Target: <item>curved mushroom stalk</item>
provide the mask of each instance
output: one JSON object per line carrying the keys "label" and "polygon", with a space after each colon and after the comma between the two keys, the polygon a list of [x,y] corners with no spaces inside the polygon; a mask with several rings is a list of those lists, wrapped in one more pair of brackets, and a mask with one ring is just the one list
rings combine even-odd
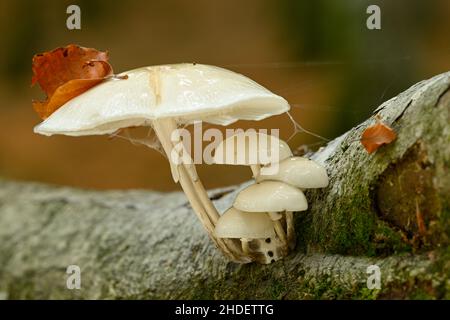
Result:
{"label": "curved mushroom stalk", "polygon": [[261,168],[261,165],[259,164],[254,164],[250,165],[251,170],[253,175],[253,177],[255,180],[259,177]]}
{"label": "curved mushroom stalk", "polygon": [[251,243],[252,239],[244,238],[239,239],[241,240],[242,250],[247,256],[250,256],[250,252],[249,243],[250,241]]}
{"label": "curved mushroom stalk", "polygon": [[[242,251],[239,245],[234,241],[230,239],[223,239],[215,237],[214,229],[219,218],[219,214],[209,198],[203,185],[198,177],[195,167],[191,159],[182,158],[180,163],[174,163],[172,156],[172,152],[175,146],[171,139],[172,134],[177,128],[176,122],[172,119],[162,119],[152,121],[153,128],[160,141],[170,163],[172,174],[175,181],[179,182],[187,197],[193,209],[197,215],[200,221],[217,247],[232,261],[240,263],[247,263],[251,261]],[[183,152],[183,157],[187,156],[186,152]]]}
{"label": "curved mushroom stalk", "polygon": [[282,214],[278,212],[269,212],[268,214],[271,220],[273,221],[274,225],[275,232],[277,236],[280,240],[282,244],[286,249],[287,251],[288,246],[288,242],[286,232],[283,227],[280,220],[283,218]]}
{"label": "curved mushroom stalk", "polygon": [[286,211],[285,215],[286,223],[286,232],[288,247],[290,250],[294,250],[296,245],[296,238],[294,222],[293,217],[293,212],[291,211]]}

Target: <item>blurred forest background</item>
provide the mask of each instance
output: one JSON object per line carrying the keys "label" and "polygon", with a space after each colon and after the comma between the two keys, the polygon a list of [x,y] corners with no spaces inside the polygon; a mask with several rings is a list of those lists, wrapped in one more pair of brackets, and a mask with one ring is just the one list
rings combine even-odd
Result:
{"label": "blurred forest background", "polygon": [[[156,151],[118,139],[108,140],[106,136],[74,138],[62,136],[46,137],[33,134],[32,129],[40,120],[31,108],[31,100],[44,98],[38,87],[31,88],[31,59],[34,54],[72,43],[109,51],[111,63],[116,73],[141,66],[183,62],[194,62],[221,66],[246,75],[287,99],[292,105],[291,115],[305,128],[325,137],[334,138],[368,117],[376,106],[418,81],[450,69],[450,0],[399,0],[395,1],[355,0],[257,0],[237,1],[233,0],[151,1],[143,0],[103,1],[0,0],[0,38],[2,46],[0,53],[0,177],[100,189],[111,188],[148,188],[167,191],[179,188],[172,181],[167,161]],[[211,165],[199,167],[200,175],[208,188],[233,184],[251,178],[249,168]],[[280,128],[282,138],[288,138],[293,132],[292,124],[284,114],[258,123],[238,123],[234,127]],[[81,7],[82,30],[67,30],[66,25],[66,7],[75,3]],[[367,30],[366,25],[366,7],[375,3],[381,7],[381,30]],[[315,149],[324,144],[322,140],[300,132],[288,142],[293,149],[303,145]]]}

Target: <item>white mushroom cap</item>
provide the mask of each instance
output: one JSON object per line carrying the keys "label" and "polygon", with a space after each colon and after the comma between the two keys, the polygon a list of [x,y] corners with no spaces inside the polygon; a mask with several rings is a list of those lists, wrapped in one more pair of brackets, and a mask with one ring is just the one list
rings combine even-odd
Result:
{"label": "white mushroom cap", "polygon": [[218,238],[239,238],[256,239],[269,238],[274,236],[274,226],[267,214],[256,213],[252,212],[243,212],[232,207],[227,210],[219,219],[215,228],[215,233]]}
{"label": "white mushroom cap", "polygon": [[233,205],[236,208],[243,211],[254,212],[270,212],[293,211],[300,211],[307,210],[308,206],[306,198],[301,190],[283,182],[275,181],[264,181],[262,182],[251,185],[241,191],[237,196]]}
{"label": "white mushroom cap", "polygon": [[197,64],[176,64],[140,68],[123,73],[118,76],[128,75],[128,80],[109,79],[70,100],[35,128],[34,132],[46,135],[62,134],[75,136],[112,133],[124,127],[145,125],[155,119],[170,118],[174,119],[180,124],[189,124],[196,120],[216,124],[227,125],[239,120],[259,120],[289,111],[289,105],[285,99],[272,93],[252,80],[242,75],[222,68]]}
{"label": "white mushroom cap", "polygon": [[[269,167],[262,168],[259,176],[257,179],[258,181],[271,180],[283,181],[284,182],[297,187],[306,189],[309,188],[322,188],[328,186],[329,181],[327,173],[324,167],[309,159],[301,157],[293,157],[284,160],[278,164],[278,170],[268,171]],[[269,174],[273,172],[277,172],[274,174]]]}
{"label": "white mushroom cap", "polygon": [[284,160],[292,155],[291,149],[289,147],[286,142],[274,136],[254,131],[255,130],[250,130],[246,131],[241,131],[221,141],[215,149],[214,160],[215,164],[240,165],[245,165],[260,164],[264,165]]}

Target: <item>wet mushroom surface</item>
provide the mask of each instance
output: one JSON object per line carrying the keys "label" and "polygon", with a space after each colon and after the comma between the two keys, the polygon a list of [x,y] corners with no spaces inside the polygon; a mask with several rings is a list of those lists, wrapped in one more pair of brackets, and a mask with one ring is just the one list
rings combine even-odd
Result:
{"label": "wet mushroom surface", "polygon": [[245,76],[222,68],[199,64],[174,64],[138,68],[107,79],[63,104],[34,129],[36,133],[47,135],[61,134],[73,136],[112,134],[122,129],[141,126],[151,128],[158,141],[156,148],[163,150],[168,159],[174,181],[181,185],[194,211],[215,245],[231,260],[240,263],[247,263],[253,260],[242,251],[241,245],[235,240],[216,237],[214,230],[220,216],[209,198],[192,161],[184,157],[181,163],[175,163],[171,156],[175,146],[170,136],[179,128],[199,121],[226,126],[239,120],[259,120],[288,111],[290,107],[285,99],[271,92]]}
{"label": "wet mushroom surface", "polygon": [[[290,107],[287,101],[243,75],[222,68],[199,64],[176,64],[144,67],[114,75],[108,62],[108,54],[96,50],[71,45],[42,55],[36,55],[33,61],[34,81],[39,83],[44,90],[52,83],[51,90],[45,90],[49,97],[47,103],[52,102],[53,94],[63,87],[57,97],[58,104],[54,104],[49,108],[40,110],[44,120],[33,129],[35,133],[49,136],[59,134],[72,136],[109,135],[131,128],[141,127],[148,128],[156,143],[146,145],[161,152],[167,157],[174,182],[180,184],[199,220],[216,246],[232,261],[240,263],[258,262],[269,263],[285,256],[295,245],[295,236],[292,212],[307,209],[307,202],[300,188],[322,187],[328,184],[326,172],[312,161],[294,157],[288,145],[276,136],[254,131],[240,132],[220,142],[215,151],[214,160],[215,164],[248,165],[251,169],[256,183],[239,193],[233,206],[221,216],[210,199],[201,181],[192,158],[183,145],[179,147],[174,138],[180,136],[179,129],[199,121],[217,125],[226,126],[240,120],[250,120],[257,121],[289,111]],[[51,58],[62,62],[63,70],[42,74],[42,66],[51,65]],[[101,61],[89,59],[88,53],[101,57]],[[84,57],[82,62],[73,59],[73,55]],[[81,90],[78,83],[90,83]],[[79,78],[74,89],[72,77]],[[251,253],[250,244],[259,248]],[[255,252],[263,253],[263,257],[255,255]],[[263,225],[266,233],[259,229]]]}

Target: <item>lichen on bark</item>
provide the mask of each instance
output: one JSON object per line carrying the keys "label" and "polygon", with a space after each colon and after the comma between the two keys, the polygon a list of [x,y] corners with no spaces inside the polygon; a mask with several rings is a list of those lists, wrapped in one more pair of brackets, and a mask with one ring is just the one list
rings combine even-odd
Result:
{"label": "lichen on bark", "polygon": [[[423,247],[430,249],[439,245],[448,245],[449,226],[448,221],[450,187],[446,181],[450,180],[449,168],[450,140],[449,109],[450,101],[448,73],[417,84],[404,92],[383,104],[375,110],[372,117],[338,139],[331,152],[325,148],[326,159],[323,163],[330,173],[331,179],[329,190],[314,190],[307,193],[308,199],[314,199],[314,205],[301,225],[305,225],[303,238],[310,250],[335,253],[371,255],[413,250]],[[366,153],[359,142],[359,138],[364,129],[375,122],[378,117],[396,130],[399,139],[388,145],[382,147],[373,154]],[[321,160],[323,159],[320,151],[312,157]],[[393,186],[393,180],[399,183]]]}

